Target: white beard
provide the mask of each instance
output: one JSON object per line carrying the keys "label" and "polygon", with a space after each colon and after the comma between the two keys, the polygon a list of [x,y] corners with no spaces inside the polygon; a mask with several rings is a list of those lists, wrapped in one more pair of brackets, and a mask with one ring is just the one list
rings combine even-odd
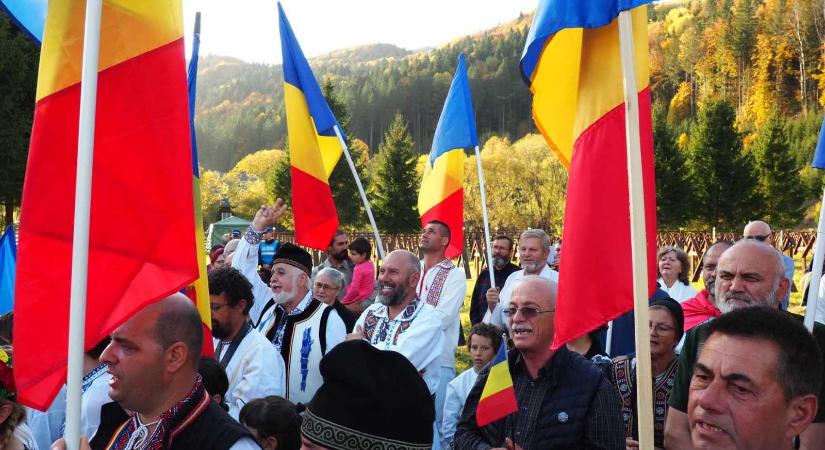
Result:
{"label": "white beard", "polygon": [[294,295],[294,292],[284,291],[286,290],[281,290],[280,292],[274,293],[272,298],[276,304],[282,305],[289,301]]}

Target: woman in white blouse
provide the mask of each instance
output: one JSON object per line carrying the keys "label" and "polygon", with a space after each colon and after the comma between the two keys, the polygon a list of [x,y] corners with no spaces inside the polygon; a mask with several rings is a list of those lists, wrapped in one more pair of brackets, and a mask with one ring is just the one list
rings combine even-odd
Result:
{"label": "woman in white blouse", "polygon": [[668,293],[669,296],[680,303],[697,295],[697,291],[689,285],[688,275],[689,267],[687,254],[681,249],[671,246],[667,246],[660,249],[657,254],[658,266],[658,283],[660,288]]}

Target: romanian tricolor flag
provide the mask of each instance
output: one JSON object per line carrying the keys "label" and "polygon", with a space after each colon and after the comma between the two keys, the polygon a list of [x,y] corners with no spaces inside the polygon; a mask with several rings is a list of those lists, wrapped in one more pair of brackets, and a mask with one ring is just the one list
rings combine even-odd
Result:
{"label": "romanian tricolor flag", "polygon": [[[86,309],[86,349],[93,346],[145,305],[181,290],[198,277],[194,231],[191,149],[181,0],[105,0],[102,9],[93,160]],[[15,376],[22,403],[44,410],[65,381],[66,373],[73,221],[85,7],[84,0],[49,0],[40,63],[35,113],[22,200],[15,306]]]}
{"label": "romanian tricolor flag", "polygon": [[320,250],[327,249],[339,224],[336,210],[328,180],[342,153],[342,149],[336,134],[336,128],[343,138],[343,132],[327,103],[291,28],[282,6],[278,3],[281,45],[283,57],[284,92],[291,170],[292,209],[294,216],[296,242],[302,245]]}
{"label": "romanian tricolor flag", "polygon": [[[620,11],[632,10],[636,78],[639,88],[638,97],[645,204],[649,279],[651,293],[655,284],[654,266],[656,247],[655,194],[649,84],[646,0],[542,0],[538,6],[521,60],[522,74],[533,95],[533,119],[550,146],[569,171],[563,231],[564,251],[561,256],[553,348],[594,329],[633,308],[633,293],[624,95],[617,18]],[[592,277],[593,255],[598,255],[600,268],[598,277]]]}
{"label": "romanian tricolor flag", "polygon": [[425,167],[418,199],[418,209],[421,220],[422,227],[434,219],[449,225],[451,234],[451,241],[445,252],[448,258],[454,258],[460,255],[463,249],[463,185],[465,148],[478,146],[478,141],[465,57],[461,54],[435,133],[427,164]]}
{"label": "romanian tricolor flag", "polygon": [[208,277],[206,269],[204,246],[205,241],[203,225],[203,214],[201,204],[201,199],[198,156],[196,140],[196,133],[194,124],[196,95],[198,60],[200,37],[200,24],[201,16],[199,11],[196,16],[192,46],[192,53],[188,69],[188,100],[192,157],[193,191],[195,226],[194,236],[196,249],[198,250],[197,257],[199,277],[185,289],[185,293],[196,305],[203,323],[204,337],[202,350],[204,355],[214,356],[214,350],[211,331],[211,313],[208,286]]}
{"label": "romanian tricolor flag", "polygon": [[481,427],[501,419],[518,410],[512,379],[509,368],[505,338],[501,344],[497,354],[491,363],[490,370],[476,408],[476,424]]}

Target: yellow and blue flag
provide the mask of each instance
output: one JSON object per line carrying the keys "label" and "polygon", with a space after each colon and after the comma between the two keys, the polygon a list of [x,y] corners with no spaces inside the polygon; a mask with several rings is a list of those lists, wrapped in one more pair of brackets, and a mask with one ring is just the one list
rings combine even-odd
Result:
{"label": "yellow and blue flag", "polygon": [[463,247],[463,184],[465,148],[478,146],[478,140],[465,58],[462,53],[458,59],[457,67],[437,125],[431,149],[422,179],[418,200],[418,209],[422,226],[434,220],[442,221],[450,228],[451,239],[446,252],[446,257],[453,258],[461,254]]}
{"label": "yellow and blue flag", "polygon": [[491,364],[490,370],[476,408],[476,421],[478,426],[482,427],[517,411],[518,407],[508,363],[506,344],[506,339],[502,339],[500,347]]}
{"label": "yellow and blue flag", "polygon": [[[569,171],[563,230],[564,251],[561,257],[553,349],[633,309],[633,296],[624,90],[617,16],[623,11],[631,12],[636,76],[644,193],[649,290],[655,286],[654,266],[656,247],[655,192],[649,78],[646,0],[541,0],[537,9],[521,59],[522,76],[533,94],[533,119],[549,145]],[[600,264],[607,270],[597,279],[588,276],[594,254],[601,255]]]}
{"label": "yellow and blue flag", "polygon": [[342,149],[335,132],[336,128],[344,138],[343,132],[329,106],[301,49],[280,3],[278,3],[281,45],[283,57],[284,93],[291,169],[292,203],[295,225],[295,237],[298,244],[317,249],[326,249],[339,225],[337,213],[328,180],[342,153]]}

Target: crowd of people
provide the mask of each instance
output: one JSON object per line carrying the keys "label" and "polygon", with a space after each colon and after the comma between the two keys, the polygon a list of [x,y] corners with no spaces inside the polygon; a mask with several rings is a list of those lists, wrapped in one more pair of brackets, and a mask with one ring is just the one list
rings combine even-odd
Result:
{"label": "crowd of people", "polygon": [[[336,232],[321,264],[314,266],[310,254],[296,245],[274,241],[272,227],[287,208],[281,202],[260,208],[246,231],[231,234],[223,246],[211,249],[208,273],[214,358],[202,356],[203,325],[190,299],[177,293],[143,308],[85,355],[81,423],[83,448],[100,449],[473,449],[638,449],[637,356],[605,351],[605,335],[620,342],[620,327],[598,329],[552,350],[559,260],[546,232],[528,229],[518,237],[518,265],[514,264],[515,239],[500,235],[492,241],[493,268],[481,270],[469,297],[470,328],[462,328],[460,314],[468,287],[464,270],[444,256],[451,237],[449,226],[434,220],[423,227],[417,254],[399,248],[383,257],[376,276],[370,241]],[[677,247],[658,250],[658,288],[649,305],[655,448],[677,449],[825,449],[825,411],[818,406],[823,396],[825,326],[817,323],[810,334],[799,317],[785,311],[792,280],[785,257],[772,246],[772,233],[766,222],[750,222],[738,243],[716,242],[704,252],[701,269],[704,289],[697,293],[689,284],[687,254]],[[0,317],[0,336],[8,342],[0,350],[0,449],[64,449],[65,391],[61,391],[50,409],[43,411],[22,408],[15,400],[11,320]],[[518,411],[479,427],[475,412],[491,372],[491,360],[505,350]],[[456,348],[466,344],[472,367],[456,375]]]}

